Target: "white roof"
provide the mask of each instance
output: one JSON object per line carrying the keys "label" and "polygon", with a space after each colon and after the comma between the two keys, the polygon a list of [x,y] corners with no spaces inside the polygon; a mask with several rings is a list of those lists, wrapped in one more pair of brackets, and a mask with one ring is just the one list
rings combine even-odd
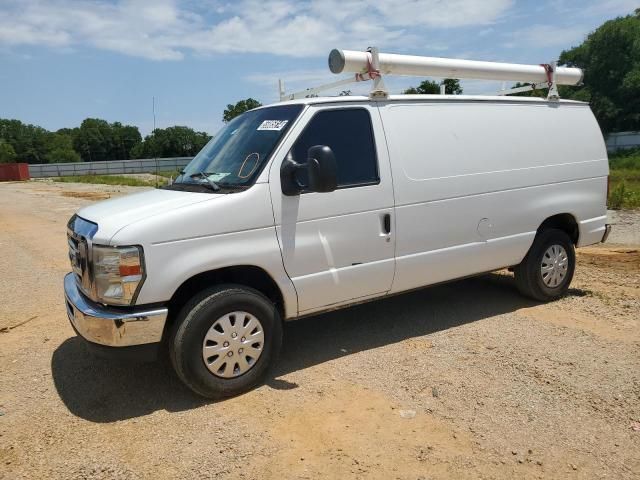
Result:
{"label": "white roof", "polygon": [[[514,103],[536,103],[549,104],[551,102],[545,98],[537,97],[493,96],[483,95],[451,95],[429,94],[403,94],[401,95],[390,95],[386,98],[378,100],[373,100],[367,96],[337,96],[315,97],[284,101],[275,103],[270,105],[266,105],[262,108],[275,105],[304,105],[332,103],[371,102],[382,102],[419,101],[423,102],[446,101],[454,101],[458,102],[469,101],[495,102]],[[587,105],[587,103],[578,101],[561,99],[558,103],[580,105]]]}

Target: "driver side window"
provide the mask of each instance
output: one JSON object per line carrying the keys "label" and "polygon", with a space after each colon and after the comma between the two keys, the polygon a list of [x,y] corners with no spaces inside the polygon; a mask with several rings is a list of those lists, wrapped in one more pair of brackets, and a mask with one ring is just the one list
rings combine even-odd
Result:
{"label": "driver side window", "polygon": [[[345,188],[357,186],[370,185],[379,183],[379,177],[376,152],[374,142],[371,121],[368,110],[361,108],[351,108],[347,109],[326,110],[316,113],[297,140],[290,152],[297,163],[306,163],[309,148],[316,145],[325,145],[330,147],[335,155],[337,166],[337,188]],[[306,178],[300,178],[302,184],[306,184]]]}

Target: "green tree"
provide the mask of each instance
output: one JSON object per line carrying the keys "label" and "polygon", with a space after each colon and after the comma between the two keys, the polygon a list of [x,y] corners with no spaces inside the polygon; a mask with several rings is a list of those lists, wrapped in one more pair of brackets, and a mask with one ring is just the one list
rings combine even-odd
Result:
{"label": "green tree", "polygon": [[82,122],[73,142],[74,149],[81,155],[83,161],[89,162],[93,161],[114,160],[112,155],[114,142],[112,129],[108,122],[102,119],[88,118]]}
{"label": "green tree", "polygon": [[79,128],[72,131],[73,147],[81,156],[83,161],[94,161],[128,159],[131,158],[132,150],[140,143],[142,139],[137,127],[126,125],[116,122],[111,124],[104,120],[92,118],[87,118],[82,123]]}
{"label": "green tree", "polygon": [[[531,90],[523,92],[513,93],[515,94],[509,94],[510,96],[533,97],[547,97],[548,93],[548,89],[537,89],[535,90]],[[511,88],[513,89],[531,85],[530,83],[524,83],[516,82]]]}
{"label": "green tree", "polygon": [[606,22],[589,35],[581,45],[562,52],[559,59],[560,63],[584,69],[584,85],[580,87],[565,87],[560,89],[561,97],[589,101],[602,130],[606,133],[614,131],[640,130],[640,9],[636,9],[635,14],[617,18]]}
{"label": "green tree", "polygon": [[430,80],[424,80],[416,87],[410,87],[403,92],[406,94],[440,94],[440,89],[439,85],[435,82]]}
{"label": "green tree", "polygon": [[133,158],[176,157],[184,157],[196,155],[209,140],[210,136],[205,132],[197,132],[190,128],[185,126],[174,126],[164,129],[156,129],[149,135],[145,137],[144,141],[136,146],[132,151]]}
{"label": "green tree", "polygon": [[458,95],[463,93],[463,88],[462,88],[458,79],[443,79],[443,83],[445,86],[445,93],[451,95]]}
{"label": "green tree", "polygon": [[77,134],[80,128],[76,127],[74,128],[63,128],[59,129],[54,133],[56,133],[69,136],[73,139]]}
{"label": "green tree", "polygon": [[223,121],[226,123],[241,114],[252,109],[262,106],[262,104],[256,100],[252,98],[247,98],[247,99],[238,101],[235,105],[229,104],[227,106],[223,113]]}
{"label": "green tree", "polygon": [[80,162],[82,161],[81,157],[75,150],[71,149],[54,149],[47,154],[48,163],[65,163]]}
{"label": "green tree", "polygon": [[54,133],[48,133],[46,143],[48,152],[45,155],[45,159],[47,163],[58,163],[81,162],[81,157],[73,148],[73,141],[72,136],[59,131]]}
{"label": "green tree", "polygon": [[0,119],[0,139],[11,145],[16,155],[15,162],[40,163],[45,163],[46,145],[46,136],[48,133],[45,129],[33,125],[25,124],[18,120],[4,119]]}
{"label": "green tree", "polygon": [[115,122],[111,124],[112,132],[112,146],[113,144],[112,156],[116,159],[128,159],[132,158],[131,152],[134,147],[142,142],[142,138],[137,126],[123,125],[119,122]]}
{"label": "green tree", "polygon": [[[425,80],[417,87],[410,87],[403,92],[406,94],[440,94],[440,84],[434,81],[429,80]],[[445,85],[445,94],[462,94],[463,90],[458,79],[451,79],[444,79],[442,83]]]}
{"label": "green tree", "polygon": [[10,144],[3,140],[0,140],[0,163],[12,163],[16,161],[16,154],[11,144]]}

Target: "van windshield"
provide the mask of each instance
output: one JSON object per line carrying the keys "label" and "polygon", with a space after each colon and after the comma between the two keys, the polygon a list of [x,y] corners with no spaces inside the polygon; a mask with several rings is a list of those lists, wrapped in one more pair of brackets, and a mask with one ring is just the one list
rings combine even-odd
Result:
{"label": "van windshield", "polygon": [[174,186],[188,185],[205,187],[216,192],[225,188],[248,187],[254,182],[278,143],[290,127],[302,109],[302,105],[282,105],[250,111],[235,118],[220,130],[191,161],[176,179]]}

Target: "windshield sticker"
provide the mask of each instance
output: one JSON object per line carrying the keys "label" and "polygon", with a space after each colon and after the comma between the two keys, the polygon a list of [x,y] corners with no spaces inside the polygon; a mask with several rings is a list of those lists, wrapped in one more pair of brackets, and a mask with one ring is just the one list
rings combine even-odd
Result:
{"label": "windshield sticker", "polygon": [[224,178],[230,175],[230,173],[215,173],[208,175],[209,176],[207,177],[215,182],[221,181]]}
{"label": "windshield sticker", "polygon": [[288,120],[265,120],[258,126],[257,130],[279,131],[283,129],[288,122]]}

